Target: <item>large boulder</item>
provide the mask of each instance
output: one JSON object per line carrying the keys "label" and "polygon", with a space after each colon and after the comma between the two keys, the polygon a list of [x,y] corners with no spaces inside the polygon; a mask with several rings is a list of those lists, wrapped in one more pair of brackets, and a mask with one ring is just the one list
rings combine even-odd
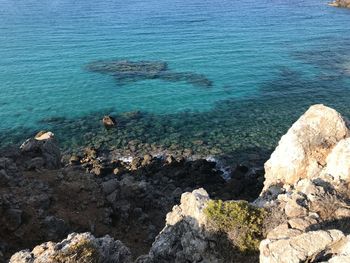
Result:
{"label": "large boulder", "polygon": [[[309,108],[293,125],[286,134],[281,139],[278,146],[272,154],[270,158],[265,164],[265,177],[264,190],[273,185],[293,184],[303,178],[314,178],[318,177],[321,171],[327,165],[327,157],[331,152],[337,143],[349,136],[349,132],[346,121],[339,113],[332,109],[323,105],[314,105]],[[348,147],[347,141],[335,149],[334,155]],[[330,161],[335,162],[336,157],[332,157]],[[345,162],[342,159],[341,163]]]}
{"label": "large boulder", "polygon": [[202,188],[193,191],[182,194],[181,200],[181,204],[174,206],[172,212],[168,213],[166,217],[166,226],[160,233],[153,244],[148,256],[144,256],[138,259],[137,262],[192,262],[225,262],[218,253],[219,249],[216,247],[215,238],[208,232],[205,229],[207,225],[207,216],[203,213],[209,199],[208,193]]}
{"label": "large boulder", "polygon": [[56,141],[52,132],[39,132],[34,138],[30,138],[25,141],[20,147],[21,153],[20,163],[24,165],[26,170],[34,170],[43,168],[52,169],[57,169],[61,167],[61,153],[57,141]]}
{"label": "large boulder", "polygon": [[338,181],[342,180],[348,182],[350,181],[350,138],[347,138],[342,140],[335,146],[327,157],[326,160],[326,167],[323,169],[322,174],[331,176],[334,180]]}
{"label": "large boulder", "polygon": [[18,252],[12,256],[9,262],[12,263],[74,263],[78,262],[87,263],[93,262],[108,263],[126,263],[131,262],[131,254],[128,248],[123,245],[119,240],[115,240],[107,235],[101,238],[96,238],[89,233],[81,233],[83,234],[72,233],[64,240],[58,243],[48,242],[35,247],[32,251],[26,250]]}

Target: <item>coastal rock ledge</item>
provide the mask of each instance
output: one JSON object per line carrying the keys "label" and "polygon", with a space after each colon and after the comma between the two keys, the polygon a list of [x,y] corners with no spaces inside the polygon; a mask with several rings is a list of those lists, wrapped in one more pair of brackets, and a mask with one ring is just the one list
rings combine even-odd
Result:
{"label": "coastal rock ledge", "polygon": [[48,242],[34,248],[31,252],[27,250],[21,251],[12,256],[10,263],[49,262],[118,262],[152,263],[173,262],[223,263],[240,262],[285,263],[319,262],[340,263],[350,262],[350,141],[349,122],[336,111],[323,105],[313,105],[293,125],[281,139],[278,146],[265,165],[265,179],[264,188],[258,198],[252,203],[242,200],[231,200],[225,201],[211,199],[206,190],[201,188],[182,194],[180,204],[173,207],[172,211],[167,214],[165,226],[155,239],[148,253],[132,260],[130,251],[120,241],[116,241],[108,236],[97,238],[88,233],[80,234],[73,233],[60,243]]}

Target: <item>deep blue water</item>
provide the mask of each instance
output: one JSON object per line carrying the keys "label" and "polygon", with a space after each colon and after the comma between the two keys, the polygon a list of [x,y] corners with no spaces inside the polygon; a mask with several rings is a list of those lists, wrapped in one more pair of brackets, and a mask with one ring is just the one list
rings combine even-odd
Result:
{"label": "deep blue water", "polygon": [[[0,0],[0,135],[1,143],[16,142],[41,129],[52,129],[60,135],[60,140],[69,145],[88,143],[92,135],[106,136],[96,123],[105,114],[112,113],[117,116],[126,112],[138,110],[142,112],[142,118],[137,120],[122,119],[124,127],[109,138],[118,136],[120,142],[112,140],[116,147],[124,147],[128,140],[137,139],[143,143],[156,144],[166,147],[176,143],[180,147],[192,147],[193,140],[204,140],[205,147],[211,154],[213,148],[221,148],[217,152],[228,153],[248,148],[271,149],[277,143],[278,138],[307,107],[314,103],[326,103],[350,117],[350,10],[329,7],[325,0],[264,0],[258,1],[210,0],[151,0],[107,1],[39,0]],[[172,71],[202,74],[213,82],[213,87],[199,87],[185,82],[175,82],[156,79],[119,83],[111,76],[87,71],[85,66],[93,61],[115,59],[164,61]]]}

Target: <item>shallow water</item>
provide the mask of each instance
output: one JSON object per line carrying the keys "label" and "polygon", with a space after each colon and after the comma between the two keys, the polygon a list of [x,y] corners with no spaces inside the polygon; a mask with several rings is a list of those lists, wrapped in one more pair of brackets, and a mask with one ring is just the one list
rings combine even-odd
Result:
{"label": "shallow water", "polygon": [[[241,157],[245,154],[257,154],[266,157],[275,146],[279,138],[287,129],[312,103],[324,103],[335,108],[345,115],[350,117],[350,26],[350,10],[328,7],[325,1],[316,0],[304,1],[227,1],[180,0],[146,1],[80,1],[0,0],[0,144],[17,143],[40,129],[53,129],[63,146],[68,147],[90,144],[112,146],[118,149],[130,149],[129,141],[137,140],[136,146],[146,151],[150,146],[177,149],[191,148],[198,154],[227,155]],[[185,81],[171,81],[164,79],[139,79],[122,83],[111,76],[86,70],[86,65],[94,61],[112,59],[165,61],[172,72],[187,72],[203,76],[214,83],[209,87],[201,87]],[[121,124],[117,130],[105,131],[101,126],[100,120],[103,115],[114,113]],[[138,118],[122,115],[131,111],[142,111]]]}

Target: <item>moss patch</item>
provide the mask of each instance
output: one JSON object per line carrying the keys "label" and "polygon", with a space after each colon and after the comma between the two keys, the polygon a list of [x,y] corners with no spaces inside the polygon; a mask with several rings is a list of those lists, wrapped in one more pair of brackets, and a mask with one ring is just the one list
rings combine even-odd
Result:
{"label": "moss patch", "polygon": [[264,220],[267,215],[266,209],[261,208],[257,208],[244,201],[228,201],[224,202],[221,200],[210,200],[205,210],[205,212],[209,220],[218,231],[225,232],[240,252],[249,253],[258,251],[260,242],[264,236]]}
{"label": "moss patch", "polygon": [[90,240],[84,239],[72,245],[69,248],[54,255],[52,259],[53,262],[62,263],[71,263],[75,262],[88,263],[97,263],[99,258],[99,252],[98,250]]}

